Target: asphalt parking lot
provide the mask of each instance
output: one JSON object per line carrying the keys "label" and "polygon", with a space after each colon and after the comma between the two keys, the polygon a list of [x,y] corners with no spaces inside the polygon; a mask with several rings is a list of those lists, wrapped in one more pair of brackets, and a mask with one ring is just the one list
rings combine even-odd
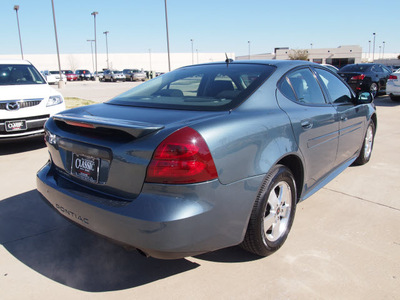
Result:
{"label": "asphalt parking lot", "polygon": [[[400,291],[400,182],[400,160],[397,155],[400,151],[400,103],[393,102],[385,95],[375,100],[378,111],[378,129],[371,161],[365,166],[351,167],[313,196],[298,205],[294,225],[287,241],[279,251],[267,258],[257,258],[238,247],[234,247],[180,260],[168,261],[146,258],[135,252],[129,252],[68,222],[40,199],[36,190],[35,175],[38,170],[47,161],[48,155],[42,139],[19,143],[0,144],[0,162],[2,178],[0,182],[0,299],[137,299],[399,299]],[[77,97],[102,102],[124,91],[137,83],[110,83],[88,82],[84,83],[69,83],[61,92],[68,97]]]}

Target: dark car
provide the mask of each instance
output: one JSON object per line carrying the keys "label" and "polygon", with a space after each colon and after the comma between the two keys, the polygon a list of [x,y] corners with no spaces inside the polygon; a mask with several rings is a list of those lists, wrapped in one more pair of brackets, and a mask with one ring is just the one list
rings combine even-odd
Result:
{"label": "dark car", "polygon": [[383,65],[379,64],[350,64],[343,67],[337,72],[350,86],[353,90],[357,93],[361,91],[369,91],[375,98],[379,92],[384,92],[386,88],[386,83],[391,73],[389,69]]}
{"label": "dark car", "polygon": [[146,82],[104,103],[70,109],[49,119],[45,126],[45,139],[51,158],[37,174],[37,188],[41,195],[51,203],[58,212],[83,227],[156,258],[179,258],[240,244],[244,249],[261,256],[266,256],[281,247],[288,235],[293,222],[297,203],[309,197],[352,164],[365,164],[370,160],[377,123],[376,111],[369,91],[357,96],[343,80],[326,68],[313,63],[297,61],[229,61],[183,67]]}
{"label": "dark car", "polygon": [[93,80],[95,79],[92,73],[88,70],[84,70],[78,69],[80,70],[76,70],[75,73],[78,77],[78,80]]}

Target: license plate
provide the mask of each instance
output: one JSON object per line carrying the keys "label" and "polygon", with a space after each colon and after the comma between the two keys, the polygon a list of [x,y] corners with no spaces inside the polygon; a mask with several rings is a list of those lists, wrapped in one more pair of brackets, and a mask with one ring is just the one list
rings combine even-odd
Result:
{"label": "license plate", "polygon": [[5,124],[5,128],[7,132],[20,131],[26,130],[27,128],[26,121],[24,120],[18,120],[14,121],[6,121]]}
{"label": "license plate", "polygon": [[76,176],[80,178],[90,182],[97,183],[98,181],[99,171],[100,159],[96,158],[89,157],[82,155],[80,155],[73,153],[72,158],[72,162],[71,173]]}

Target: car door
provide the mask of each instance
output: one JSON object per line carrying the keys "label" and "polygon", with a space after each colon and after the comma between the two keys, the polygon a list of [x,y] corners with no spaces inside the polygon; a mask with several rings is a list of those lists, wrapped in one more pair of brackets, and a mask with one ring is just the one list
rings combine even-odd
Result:
{"label": "car door", "polygon": [[322,86],[324,86],[332,104],[337,112],[339,123],[339,140],[337,157],[335,165],[339,165],[352,158],[357,154],[363,140],[368,113],[368,109],[367,105],[355,105],[354,98],[355,97],[351,90],[343,83],[343,81],[327,70],[319,68],[315,68]]}
{"label": "car door", "polygon": [[322,179],[332,168],[335,162],[338,143],[338,135],[339,125],[337,121],[337,111],[331,104],[326,101],[320,86],[317,81],[315,75],[309,67],[293,70],[281,79],[278,88],[281,93],[277,93],[277,97],[279,105],[287,114],[290,119],[297,142],[305,162],[305,189],[310,189]]}

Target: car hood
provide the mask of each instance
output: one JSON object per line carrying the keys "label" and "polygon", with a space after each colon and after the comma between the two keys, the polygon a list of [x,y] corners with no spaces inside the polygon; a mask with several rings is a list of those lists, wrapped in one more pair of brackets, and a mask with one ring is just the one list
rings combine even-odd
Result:
{"label": "car hood", "polygon": [[32,84],[28,85],[10,85],[4,86],[0,85],[0,101],[9,100],[22,100],[26,99],[47,98],[50,96],[56,95],[60,95],[60,93],[46,84]]}

